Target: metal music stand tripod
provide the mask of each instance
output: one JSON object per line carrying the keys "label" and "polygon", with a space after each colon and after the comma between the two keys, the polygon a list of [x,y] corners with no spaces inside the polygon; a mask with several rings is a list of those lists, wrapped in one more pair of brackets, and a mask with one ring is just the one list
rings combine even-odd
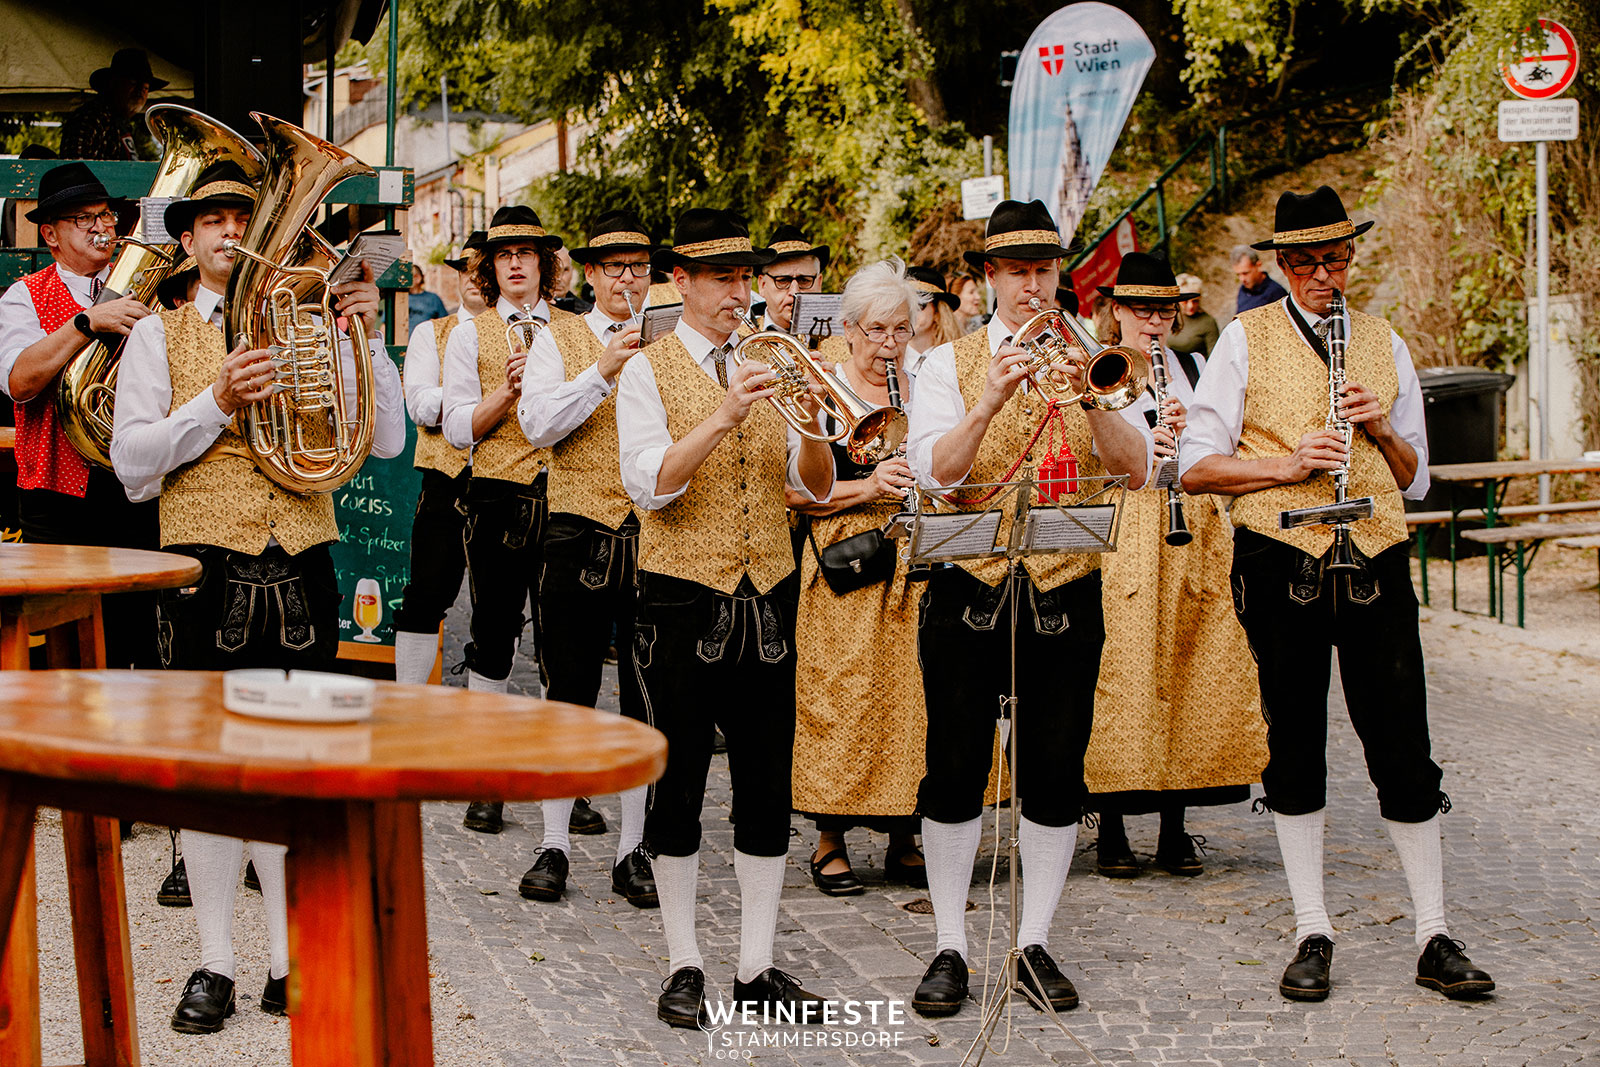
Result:
{"label": "metal music stand tripod", "polygon": [[[910,538],[909,555],[912,565],[979,559],[1005,559],[1008,564],[1006,596],[1009,600],[1010,638],[1010,694],[1001,698],[1000,718],[1011,722],[1008,749],[1011,784],[1006,842],[1008,865],[1009,938],[996,997],[983,1018],[980,1030],[960,1064],[981,1064],[991,1036],[1009,1007],[1011,994],[1019,991],[1041,1010],[1097,1064],[1101,1061],[1066,1025],[1048,1001],[1038,998],[1020,981],[1019,968],[1026,967],[1038,986],[1038,978],[1018,945],[1018,851],[1021,805],[1017,790],[1018,729],[1017,724],[1017,633],[1021,596],[1019,585],[1023,559],[1044,555],[1111,552],[1116,549],[1127,476],[1077,476],[1077,483],[1099,484],[1098,490],[1081,489],[1071,504],[1041,499],[1031,468],[1023,468],[1017,481],[962,485],[961,491],[996,491],[990,508],[976,512],[934,513],[919,505],[891,520],[887,536]],[[1009,512],[1011,523],[1004,541],[1000,541],[1002,521]]]}

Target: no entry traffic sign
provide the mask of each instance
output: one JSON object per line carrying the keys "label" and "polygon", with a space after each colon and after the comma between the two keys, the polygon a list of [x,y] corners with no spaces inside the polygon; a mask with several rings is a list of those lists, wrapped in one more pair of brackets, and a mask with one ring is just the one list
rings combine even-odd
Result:
{"label": "no entry traffic sign", "polygon": [[1539,19],[1541,33],[1532,34],[1532,46],[1517,59],[1502,53],[1500,67],[1502,78],[1513,93],[1526,99],[1549,99],[1560,95],[1573,81],[1578,67],[1579,55],[1574,37],[1566,27],[1554,20]]}

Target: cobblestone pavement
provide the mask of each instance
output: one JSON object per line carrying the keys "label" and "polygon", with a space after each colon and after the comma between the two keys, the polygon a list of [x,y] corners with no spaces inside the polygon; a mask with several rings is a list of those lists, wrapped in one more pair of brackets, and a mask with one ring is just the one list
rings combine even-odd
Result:
{"label": "cobblestone pavement", "polygon": [[[1452,1003],[1413,984],[1416,951],[1405,881],[1387,840],[1348,720],[1332,716],[1326,898],[1338,932],[1333,996],[1322,1004],[1294,1005],[1279,998],[1275,983],[1293,948],[1293,916],[1269,818],[1239,806],[1191,811],[1189,830],[1206,837],[1206,872],[1192,881],[1149,872],[1135,881],[1111,882],[1092,873],[1092,850],[1077,861],[1056,917],[1051,946],[1084,1002],[1064,1020],[1103,1064],[1561,1065],[1600,1058],[1600,994],[1593,903],[1600,895],[1600,780],[1595,773],[1600,732],[1600,660],[1521,644],[1515,631],[1447,612],[1424,612],[1435,750],[1455,809],[1444,818],[1447,905],[1452,931],[1499,982],[1498,996],[1482,1003]],[[425,808],[436,1054],[441,1063],[494,1065],[709,1064],[742,1031],[733,1026],[714,1036],[669,1029],[653,1015],[666,952],[657,911],[638,911],[608,891],[619,805],[612,797],[594,799],[613,832],[575,838],[567,897],[556,905],[523,901],[515,889],[539,842],[539,806],[510,805],[506,833],[488,837],[463,830],[459,804]],[[904,910],[923,891],[881,888],[884,837],[852,832],[853,859],[870,891],[857,899],[828,899],[811,888],[804,862],[815,837],[798,818],[776,938],[778,964],[829,997],[901,1001],[898,1023],[836,1029],[830,1038],[856,1046],[758,1048],[753,1063],[808,1065],[955,1064],[979,1029],[976,1002],[952,1020],[929,1023],[904,1006],[933,950],[933,917]],[[241,1010],[221,1036],[177,1038],[164,1023],[193,961],[183,955],[193,919],[147,903],[164,870],[166,834],[142,827],[126,852],[146,1063],[286,1063],[287,1026],[252,1007],[264,969],[257,898],[241,891]],[[729,996],[737,955],[737,902],[725,761],[717,758],[707,807],[699,915],[711,995]],[[45,930],[46,1063],[72,1059],[76,1003],[61,901],[59,847],[47,818],[40,825],[40,864]],[[1027,1005],[1018,1004],[1007,1049],[992,1062],[1087,1064],[1095,1061]],[[988,882],[994,840],[991,820],[975,877],[968,920],[975,967],[985,969],[984,938],[992,922],[997,954],[1004,941],[1005,912],[992,906]],[[1148,860],[1155,844],[1155,819],[1129,820],[1134,848]],[[523,655],[513,681],[538,692],[530,661]],[[993,904],[1004,902],[1003,866]]]}

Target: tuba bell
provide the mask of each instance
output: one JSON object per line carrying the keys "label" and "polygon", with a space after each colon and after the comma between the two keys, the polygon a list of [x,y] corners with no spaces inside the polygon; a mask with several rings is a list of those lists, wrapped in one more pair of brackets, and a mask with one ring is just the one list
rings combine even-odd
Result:
{"label": "tuba bell", "polygon": [[[240,240],[224,242],[237,258],[225,296],[224,337],[271,352],[276,369],[273,395],[249,405],[239,414],[241,434],[260,471],[282,487],[300,493],[330,493],[354,475],[370,452],[375,428],[375,390],[366,330],[359,325],[348,332],[354,351],[354,383],[345,380],[328,277],[335,255],[329,244],[309,227],[310,219],[329,191],[347,178],[375,172],[351,154],[283,120],[252,111],[265,136],[265,173],[250,220]],[[346,396],[346,384],[353,384],[353,410]]]}
{"label": "tuba bell", "polygon": [[[227,126],[195,110],[175,104],[160,104],[150,107],[145,120],[157,142],[165,147],[156,177],[147,196],[169,198],[188,196],[200,175],[217,162],[233,161],[254,181],[261,173],[262,157],[247,140]],[[123,337],[110,334],[90,341],[68,360],[57,379],[54,401],[58,422],[67,440],[87,461],[111,469],[109,450],[113,427],[114,395]],[[100,300],[107,301],[131,295],[154,309],[158,287],[183,257],[175,235],[170,243],[147,243],[143,237],[150,228],[143,219],[128,237],[101,235],[96,247],[118,247]]]}
{"label": "tuba bell", "polygon": [[[1026,365],[1028,381],[1048,400],[1066,404],[1080,401],[1099,410],[1119,410],[1137,402],[1151,374],[1148,358],[1131,347],[1102,345],[1086,334],[1073,316],[1058,309],[1045,309],[1036,297],[1028,304],[1037,313],[1014,334],[1013,344],[1027,351],[1030,358]],[[1083,368],[1084,388],[1077,393],[1063,388],[1060,378],[1066,374],[1070,359],[1067,350],[1074,346],[1089,356]]]}

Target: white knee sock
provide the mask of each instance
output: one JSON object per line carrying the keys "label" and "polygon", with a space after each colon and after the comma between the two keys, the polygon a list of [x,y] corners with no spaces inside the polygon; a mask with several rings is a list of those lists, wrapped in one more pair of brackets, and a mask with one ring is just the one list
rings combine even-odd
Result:
{"label": "white knee sock", "polygon": [[1024,816],[1020,820],[1019,845],[1023,883],[1022,911],[1018,929],[1018,948],[1033,945],[1048,947],[1049,930],[1060,899],[1076,845],[1078,824],[1074,823],[1061,827],[1051,827],[1033,822]]}
{"label": "white knee sock", "polygon": [[468,670],[468,691],[506,693],[508,690],[509,676],[504,679],[496,680],[488,678],[474,671]]}
{"label": "white knee sock", "polygon": [[1421,823],[1406,823],[1389,820],[1385,821],[1400,858],[1410,889],[1415,915],[1415,940],[1420,949],[1434,936],[1448,933],[1444,916],[1441,837],[1437,815]]}
{"label": "white knee sock", "polygon": [[182,833],[182,845],[195,917],[199,931],[201,968],[232,979],[234,975],[233,924],[237,889],[241,874],[244,842],[239,839],[184,829]]}
{"label": "white knee sock", "polygon": [[1296,943],[1314,934],[1333,939],[1333,931],[1324,903],[1323,878],[1323,845],[1326,809],[1303,815],[1274,814],[1276,832],[1294,906],[1297,926]]}
{"label": "white knee sock", "polygon": [[619,863],[642,842],[647,811],[648,786],[643,785],[624,791],[620,796],[622,812],[616,859]]}
{"label": "white knee sock", "polygon": [[283,978],[288,974],[289,960],[285,857],[287,848],[283,845],[251,841],[250,850],[266,910],[266,918],[269,942],[270,977]]}
{"label": "white knee sock", "polygon": [[699,861],[697,852],[687,856],[656,856],[652,864],[658,891],[663,928],[666,937],[669,957],[669,975],[685,967],[705,968],[697,942],[695,915]]}
{"label": "white knee sock", "polygon": [[936,953],[952,948],[969,962],[965,923],[967,895],[982,830],[982,817],[959,823],[943,823],[923,818],[922,839],[931,902],[934,908],[936,928]]}
{"label": "white knee sock", "polygon": [[740,890],[741,919],[739,963],[736,978],[742,982],[750,982],[773,965],[773,944],[786,859],[783,855],[768,857],[751,855],[735,850],[734,867]]}
{"label": "white knee sock", "polygon": [[570,817],[575,805],[575,797],[541,801],[541,807],[544,825],[542,847],[549,849],[557,849],[570,855],[571,851],[569,829]]}
{"label": "white knee sock", "polygon": [[395,633],[395,664],[396,682],[402,684],[425,684],[431,674],[437,655],[439,636],[437,632],[429,634],[397,631]]}

